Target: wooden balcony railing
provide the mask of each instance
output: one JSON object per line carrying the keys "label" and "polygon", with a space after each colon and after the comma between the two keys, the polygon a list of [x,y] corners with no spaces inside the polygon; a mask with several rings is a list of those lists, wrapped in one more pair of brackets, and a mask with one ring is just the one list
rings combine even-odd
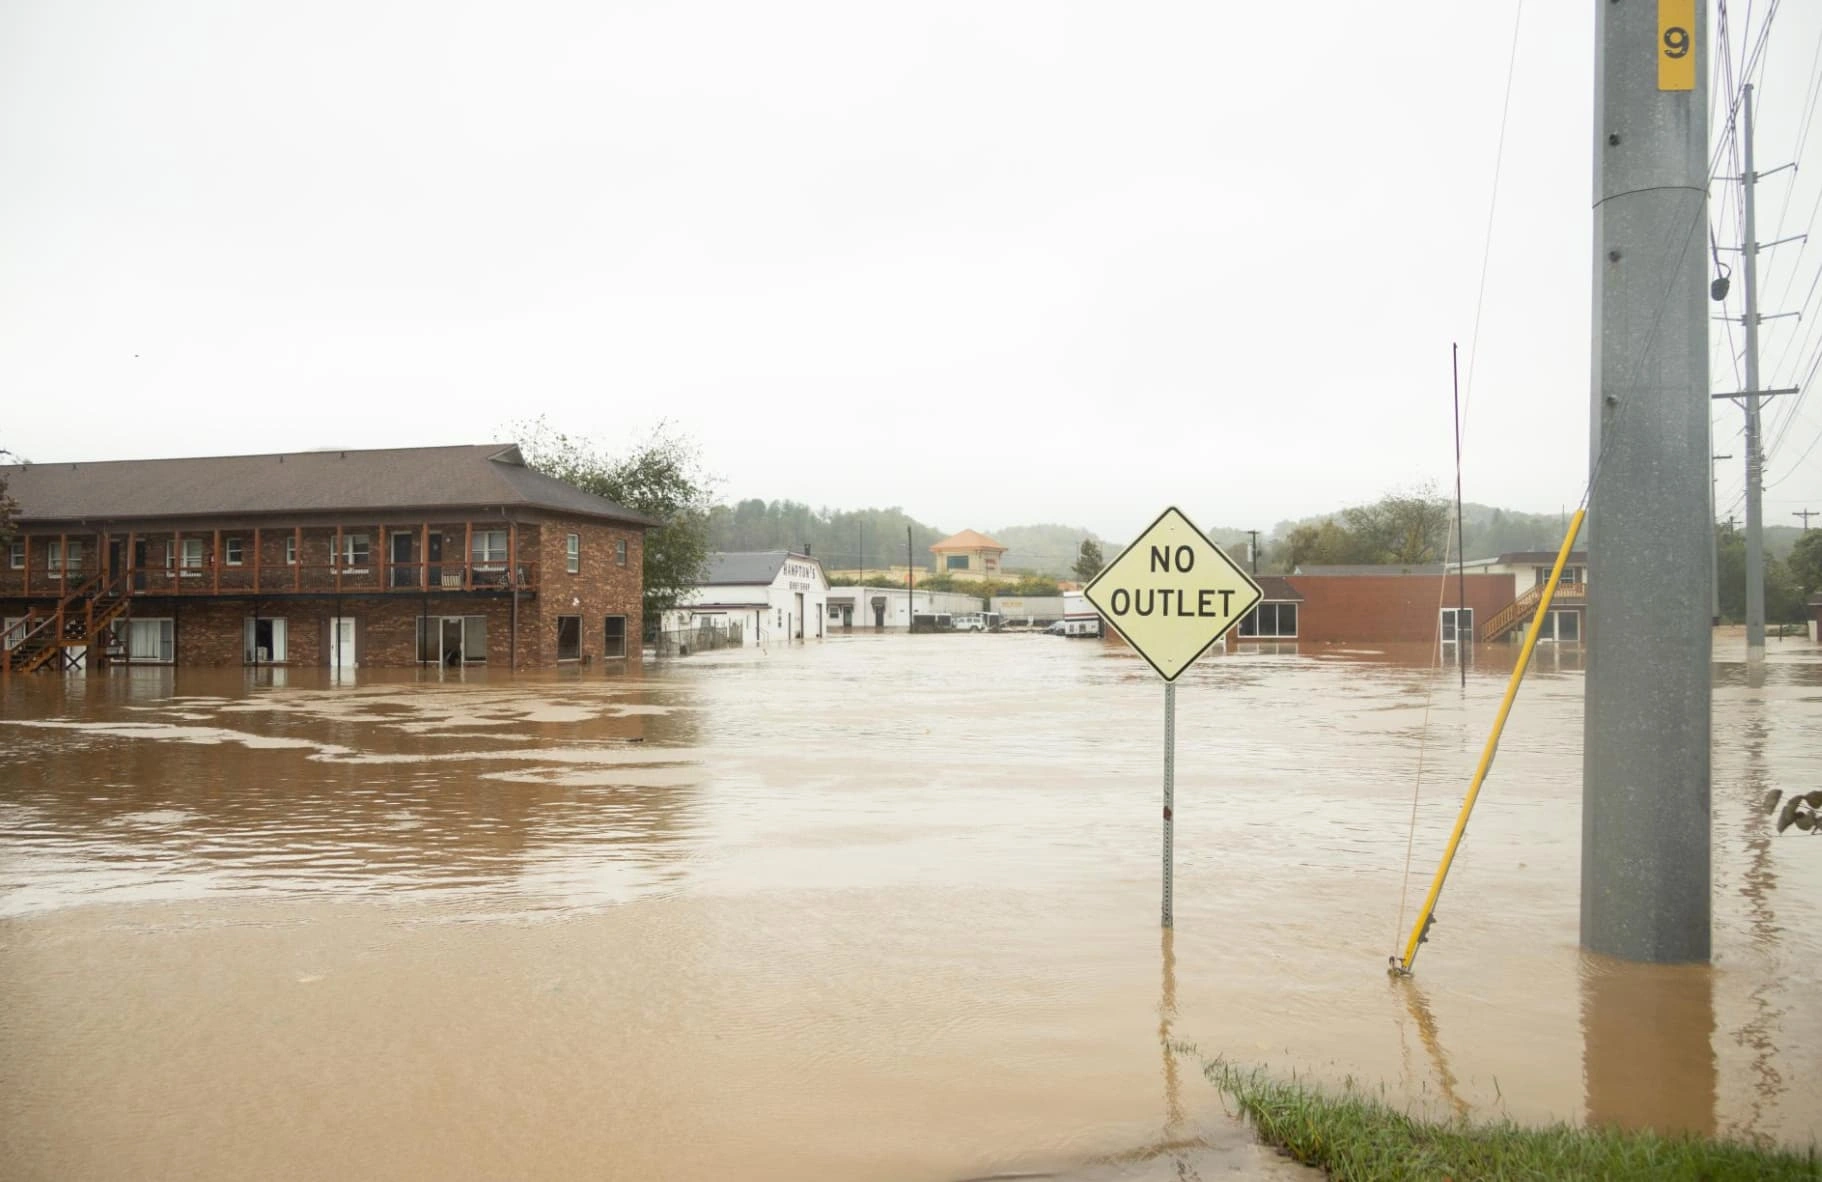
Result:
{"label": "wooden balcony railing", "polygon": [[498,563],[448,562],[371,563],[359,566],[339,564],[226,565],[205,561],[201,565],[130,567],[126,574],[129,594],[137,596],[245,596],[255,594],[409,594],[472,592],[487,593],[536,592],[538,584],[536,563]]}

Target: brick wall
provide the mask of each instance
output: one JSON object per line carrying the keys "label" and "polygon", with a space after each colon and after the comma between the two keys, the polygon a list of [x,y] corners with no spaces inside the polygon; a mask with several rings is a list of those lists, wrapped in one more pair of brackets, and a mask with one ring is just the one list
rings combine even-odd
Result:
{"label": "brick wall", "polygon": [[[1299,639],[1300,644],[1389,642],[1432,643],[1437,635],[1439,607],[1454,607],[1458,599],[1456,575],[1450,574],[1445,588],[1437,575],[1294,575],[1290,580],[1305,600],[1299,609]],[[1468,574],[1466,578],[1466,603],[1473,611],[1477,630],[1515,598],[1515,581],[1512,575]]]}
{"label": "brick wall", "polygon": [[[486,618],[487,663],[503,668],[509,666],[511,606],[510,597],[450,595],[419,596],[403,594],[393,597],[344,598],[339,607],[342,616],[354,619],[358,664],[370,667],[408,667],[418,664],[418,621],[421,615]],[[141,619],[169,618],[175,621],[176,663],[186,666],[238,666],[244,663],[245,622],[255,614],[253,600],[201,598],[161,599],[147,597],[135,600],[131,616]],[[330,661],[330,621],[338,611],[335,600],[266,598],[258,602],[258,618],[285,620],[285,665],[322,667]],[[521,637],[528,637],[535,628],[530,598],[521,600]],[[520,667],[535,667],[521,654]]]}
{"label": "brick wall", "polygon": [[[599,522],[551,517],[531,526],[520,526],[519,544],[523,553],[529,545],[540,565],[540,584],[531,643],[540,664],[556,662],[557,621],[560,616],[580,615],[582,660],[596,662],[603,660],[605,620],[608,615],[626,616],[627,658],[637,661],[642,630],[642,530]],[[571,575],[567,569],[567,537],[571,532],[580,535],[579,572]],[[617,563],[615,542],[626,542],[626,563]]]}

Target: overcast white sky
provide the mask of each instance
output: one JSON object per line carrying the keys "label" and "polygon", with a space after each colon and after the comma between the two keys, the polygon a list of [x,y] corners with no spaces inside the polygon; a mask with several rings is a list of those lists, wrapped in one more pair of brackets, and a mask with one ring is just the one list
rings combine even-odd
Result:
{"label": "overcast white sky", "polygon": [[[1523,16],[1478,356],[1469,356],[1514,13],[1513,3],[1091,4],[1029,3],[161,3],[3,0],[0,15],[0,446],[39,461],[477,442],[530,415],[619,446],[664,417],[698,440],[726,498],[787,498],[840,508],[898,504],[945,529],[1059,520],[1126,537],[1174,502],[1206,526],[1262,527],[1423,480],[1453,481],[1448,346],[1457,339],[1474,374],[1467,424],[1467,499],[1544,512],[1577,502],[1586,478],[1593,15],[1589,3],[1530,2]],[[1764,57],[1760,167],[1790,158],[1811,104],[1822,5],[1783,4]],[[1767,523],[1822,499],[1821,395],[1768,414]],[[1765,182],[1761,238],[1803,231],[1822,192],[1822,134],[1805,140],[1806,171]],[[1766,326],[1766,383],[1793,384],[1822,340],[1822,301],[1804,318]],[[1822,267],[1822,240],[1765,256],[1766,312],[1798,306]],[[1721,410],[1716,449],[1743,458],[1737,411]],[[1738,458],[1721,472],[1721,516],[1742,485]],[[1732,383],[1722,349],[1715,387]]]}

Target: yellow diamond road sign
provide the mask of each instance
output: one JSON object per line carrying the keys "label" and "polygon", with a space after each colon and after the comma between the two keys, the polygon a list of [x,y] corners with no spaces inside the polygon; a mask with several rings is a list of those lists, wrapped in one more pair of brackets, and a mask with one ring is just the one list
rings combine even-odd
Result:
{"label": "yellow diamond road sign", "polygon": [[1085,588],[1085,597],[1166,681],[1172,681],[1236,624],[1264,597],[1261,588],[1236,564],[1201,532],[1175,507],[1165,510],[1151,526]]}

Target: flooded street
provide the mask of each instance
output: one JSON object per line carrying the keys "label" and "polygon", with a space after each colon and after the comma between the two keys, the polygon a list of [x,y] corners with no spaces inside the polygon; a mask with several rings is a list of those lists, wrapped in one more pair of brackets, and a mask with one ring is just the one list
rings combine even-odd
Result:
{"label": "flooded street", "polygon": [[1717,642],[1713,811],[1714,967],[1655,969],[1600,961],[1577,951],[1582,691],[1578,653],[1539,650],[1412,980],[1391,981],[1416,772],[1423,768],[1404,924],[1422,899],[1504,688],[1514,650],[1483,650],[1464,690],[1412,653],[1210,655],[1178,683],[1175,937],[1158,931],[1162,685],[1144,662],[1114,646],[1044,636],[857,636],[763,654],[729,650],[632,672],[435,680],[382,671],[330,686],[323,671],[130,670],[88,679],[16,678],[0,702],[0,1178],[967,1178],[1024,1170],[1080,1179],[1292,1174],[1230,1117],[1194,1062],[1172,1058],[1162,1040],[1340,1086],[1349,1081],[1438,1114],[1654,1124],[1803,1144],[1822,1136],[1822,839],[1774,831],[1761,798],[1822,785],[1822,649],[1774,642],[1763,684],[1749,684],[1738,643]]}

